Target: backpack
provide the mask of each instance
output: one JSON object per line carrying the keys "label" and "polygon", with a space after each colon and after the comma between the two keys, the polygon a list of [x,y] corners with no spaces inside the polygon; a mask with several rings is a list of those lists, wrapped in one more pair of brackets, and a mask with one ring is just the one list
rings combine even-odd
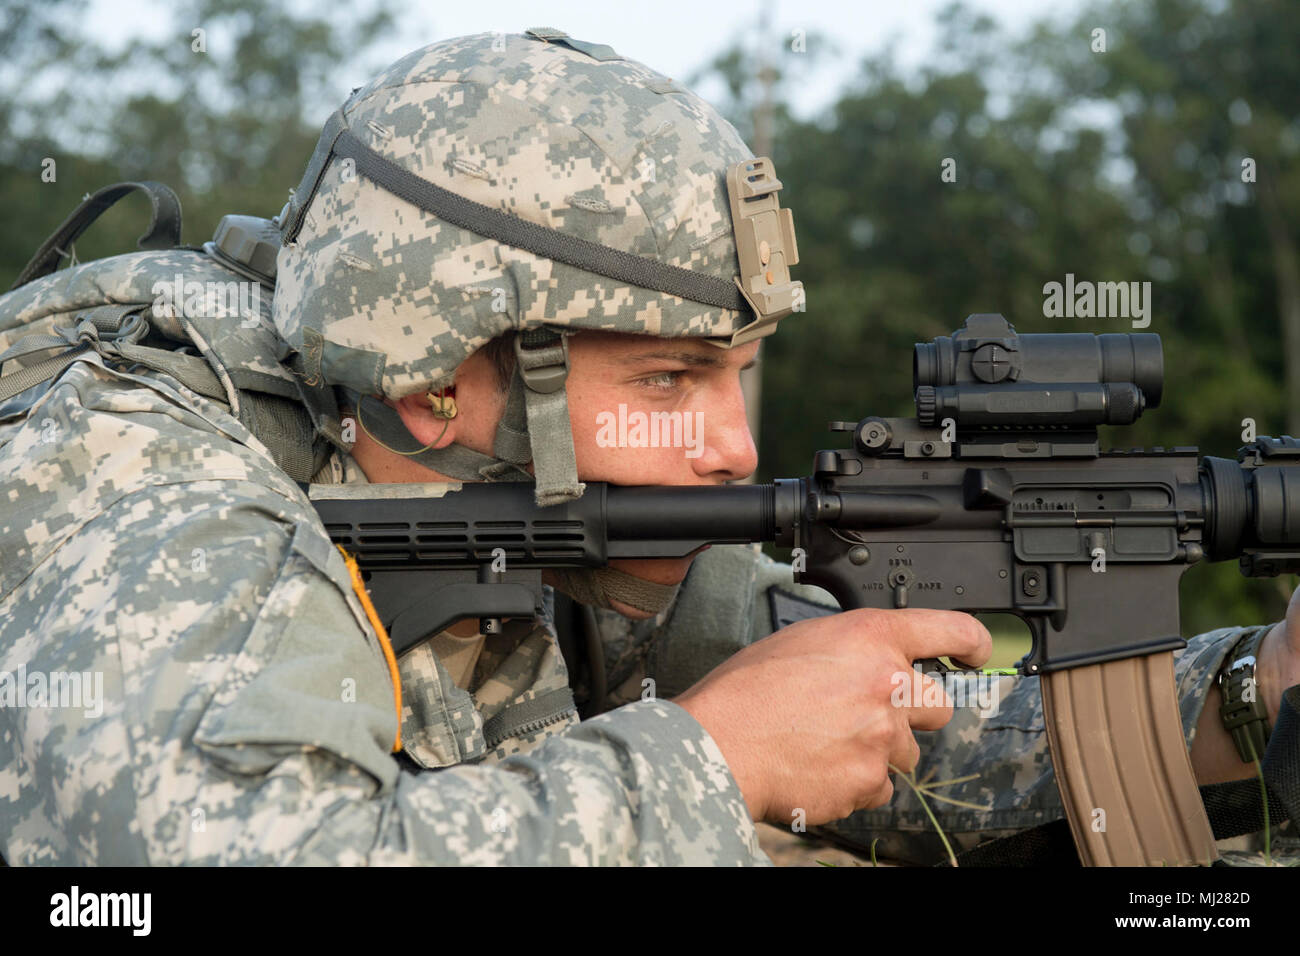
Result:
{"label": "backpack", "polygon": [[[277,466],[297,482],[308,483],[325,464],[332,443],[341,444],[332,390],[311,386],[293,368],[301,363],[276,333],[270,317],[280,233],[274,221],[249,216],[225,215],[212,240],[201,247],[180,246],[181,210],[176,193],[161,183],[145,181],[111,185],[86,198],[37,251],[8,292],[0,296],[0,420],[24,415],[77,357],[93,349],[105,360],[138,365],[166,374],[230,412],[265,445]],[[118,199],[138,189],[147,194],[154,208],[150,228],[138,241],[142,251],[96,260],[55,272],[66,248]]]}

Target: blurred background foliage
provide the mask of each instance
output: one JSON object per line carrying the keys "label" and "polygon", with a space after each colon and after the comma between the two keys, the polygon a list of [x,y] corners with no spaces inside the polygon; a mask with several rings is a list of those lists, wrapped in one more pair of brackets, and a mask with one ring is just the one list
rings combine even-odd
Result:
{"label": "blurred background foliage", "polygon": [[[940,15],[940,39],[927,68],[903,73],[886,53],[861,61],[832,110],[807,122],[791,115],[801,62],[785,38],[758,66],[739,37],[687,83],[709,73],[723,78],[729,101],[717,104],[750,141],[770,150],[785,186],[781,201],[794,210],[809,307],[764,343],[759,480],[806,473],[815,450],[843,442],[824,431],[827,420],[911,414],[911,346],[953,331],[970,312],[1001,311],[1022,331],[1129,331],[1126,320],[1043,318],[1043,284],[1064,279],[1152,282],[1152,325],[1165,341],[1166,387],[1162,408],[1109,437],[1114,446],[1198,445],[1206,452],[1232,458],[1248,416],[1262,434],[1300,433],[1300,64],[1293,43],[1300,30],[1300,5],[1282,0],[1155,0],[1087,7],[1071,25],[1008,35],[987,18],[955,3]],[[0,210],[0,271],[6,287],[39,243],[87,193],[114,181],[147,177],[172,184],[183,200],[186,243],[203,243],[225,212],[275,215],[300,175],[324,118],[349,92],[342,77],[367,76],[384,66],[368,51],[400,32],[399,10],[389,2],[317,15],[282,0],[183,0],[172,7],[172,34],[121,52],[105,50],[79,29],[85,1],[0,2]],[[1193,567],[1183,582],[1184,632],[1279,619],[1295,580],[1245,581],[1231,564]],[[75,247],[79,261],[131,250],[147,218],[145,199],[133,196],[108,213]],[[187,23],[225,38],[197,57]],[[58,162],[55,182],[40,180],[45,157]],[[956,160],[956,182],[939,177],[945,158]],[[1242,160],[1255,162],[1256,182],[1242,183]],[[1104,53],[1094,50],[1098,26],[1106,30]],[[808,37],[809,53],[830,39]]]}

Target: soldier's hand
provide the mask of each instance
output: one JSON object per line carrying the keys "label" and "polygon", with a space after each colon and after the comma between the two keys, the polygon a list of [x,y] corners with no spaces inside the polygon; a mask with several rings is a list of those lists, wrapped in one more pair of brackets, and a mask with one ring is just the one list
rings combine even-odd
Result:
{"label": "soldier's hand", "polygon": [[737,653],[676,699],[715,739],[740,787],[753,818],[788,826],[799,809],[808,824],[829,822],[887,802],[893,793],[889,764],[910,772],[920,757],[912,730],[938,730],[952,717],[952,706],[919,706],[930,695],[898,694],[903,674],[923,687],[932,682],[912,671],[912,661],[949,655],[971,666],[981,666],[991,654],[991,638],[982,623],[964,613],[918,609],[890,610],[864,609],[798,622]]}

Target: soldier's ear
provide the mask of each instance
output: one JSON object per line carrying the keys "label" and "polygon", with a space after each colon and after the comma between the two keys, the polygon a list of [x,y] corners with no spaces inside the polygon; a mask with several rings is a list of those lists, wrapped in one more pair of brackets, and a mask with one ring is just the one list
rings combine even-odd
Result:
{"label": "soldier's ear", "polygon": [[459,415],[450,418],[438,415],[423,392],[409,395],[395,402],[389,402],[394,406],[408,431],[423,445],[439,449],[443,448],[455,441],[461,419]]}

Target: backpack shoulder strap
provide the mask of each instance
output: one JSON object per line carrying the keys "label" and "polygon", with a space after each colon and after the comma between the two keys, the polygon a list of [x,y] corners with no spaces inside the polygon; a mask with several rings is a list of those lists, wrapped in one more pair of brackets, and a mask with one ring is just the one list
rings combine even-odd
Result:
{"label": "backpack shoulder strap", "polygon": [[19,274],[10,291],[55,271],[59,261],[67,255],[65,249],[121,198],[135,191],[144,192],[150,199],[152,210],[150,226],[138,240],[138,247],[148,250],[172,248],[180,244],[182,218],[180,202],[174,191],[163,183],[148,180],[137,182],[123,182],[104,187],[82,201],[37,251]]}

